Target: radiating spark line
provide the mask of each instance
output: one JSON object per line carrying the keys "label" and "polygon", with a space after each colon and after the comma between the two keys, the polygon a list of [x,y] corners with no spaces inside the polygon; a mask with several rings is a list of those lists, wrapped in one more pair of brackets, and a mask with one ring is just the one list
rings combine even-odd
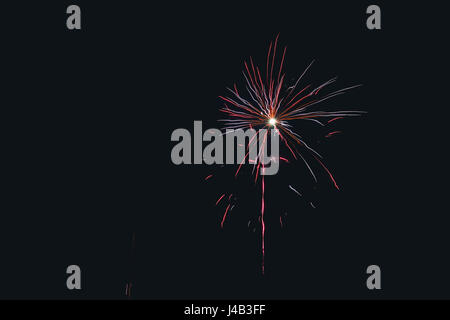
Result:
{"label": "radiating spark line", "polygon": [[294,188],[290,185],[289,184],[289,188],[293,191],[299,196],[301,196],[303,195]]}
{"label": "radiating spark line", "polygon": [[329,120],[328,119],[328,123],[330,123],[337,120],[345,118],[343,117],[336,117],[334,118],[333,118]]}
{"label": "radiating spark line", "polygon": [[223,225],[227,216],[228,211],[230,207],[230,204],[227,205],[229,206],[227,206],[221,222],[221,227],[223,230]]}
{"label": "radiating spark line", "polygon": [[222,194],[222,196],[220,196],[216,203],[216,207],[218,204],[225,195],[226,194]]}
{"label": "radiating spark line", "polygon": [[334,185],[339,191],[339,187],[336,182],[333,176],[327,167],[316,157],[315,157],[316,159],[322,166],[326,171],[334,184]]}
{"label": "radiating spark line", "polygon": [[324,137],[328,138],[336,134],[341,133],[341,131],[334,131],[329,133]]}

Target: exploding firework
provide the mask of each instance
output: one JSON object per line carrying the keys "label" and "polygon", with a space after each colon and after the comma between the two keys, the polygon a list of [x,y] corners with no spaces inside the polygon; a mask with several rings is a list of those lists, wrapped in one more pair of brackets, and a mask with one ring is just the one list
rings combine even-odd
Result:
{"label": "exploding firework", "polygon": [[[306,153],[327,173],[332,184],[339,191],[339,186],[329,169],[325,166],[322,156],[307,144],[295,127],[294,122],[300,120],[312,121],[316,124],[322,126],[345,117],[362,115],[362,111],[325,111],[317,110],[322,102],[342,94],[361,85],[350,86],[322,95],[323,89],[337,81],[335,77],[315,87],[310,84],[303,86],[301,81],[312,65],[314,61],[310,63],[294,83],[286,88],[283,66],[286,53],[286,46],[281,55],[281,59],[276,68],[278,37],[270,43],[264,73],[254,62],[250,56],[249,63],[244,62],[245,68],[243,74],[246,82],[244,93],[239,92],[235,83],[232,89],[228,88],[231,95],[227,96],[220,96],[224,103],[220,111],[226,114],[228,118],[219,120],[225,124],[223,129],[265,129],[275,130],[288,152],[296,161],[299,157],[305,164],[313,179],[317,182],[312,163],[308,162]],[[259,220],[261,224],[262,254],[262,273],[264,273],[264,263],[265,249],[264,245],[266,228],[264,219],[265,207],[265,186],[264,175],[261,175],[260,181],[261,195],[261,203]],[[253,170],[257,184],[260,170],[264,170],[264,164],[259,157],[250,160],[250,153],[246,152],[245,156],[235,172],[237,178],[242,165],[247,161],[253,165]],[[228,202],[220,224],[222,228],[230,210],[231,202]],[[245,146],[248,151],[257,142],[257,132]],[[259,154],[267,141],[267,132],[259,146]],[[226,194],[222,194],[217,201],[217,205],[227,199]],[[288,158],[279,156],[279,160],[289,163]],[[334,131],[327,134],[326,138],[341,132]],[[300,195],[296,189],[289,185],[291,190]],[[212,175],[208,175],[205,180],[211,179]],[[232,200],[230,195],[227,200]]]}

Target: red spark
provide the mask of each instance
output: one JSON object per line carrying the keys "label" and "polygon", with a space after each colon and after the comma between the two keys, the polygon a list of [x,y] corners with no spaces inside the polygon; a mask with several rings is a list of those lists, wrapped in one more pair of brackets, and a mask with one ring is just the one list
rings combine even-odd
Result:
{"label": "red spark", "polygon": [[327,138],[328,138],[336,134],[341,133],[341,131],[334,131],[329,133],[324,137]]}
{"label": "red spark", "polygon": [[225,221],[227,214],[228,211],[230,207],[230,204],[227,205],[229,206],[227,206],[221,222],[221,228],[223,228],[223,225]]}
{"label": "red spark", "polygon": [[218,204],[225,195],[224,193],[218,200],[217,199],[216,206],[218,205]]}

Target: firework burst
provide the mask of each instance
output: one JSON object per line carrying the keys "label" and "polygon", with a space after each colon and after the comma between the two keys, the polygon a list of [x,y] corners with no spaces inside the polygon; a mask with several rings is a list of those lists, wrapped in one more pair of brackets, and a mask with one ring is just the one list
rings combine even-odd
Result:
{"label": "firework burst", "polygon": [[[278,135],[292,157],[296,160],[300,157],[308,169],[313,179],[317,182],[312,164],[307,161],[306,153],[310,154],[312,157],[328,175],[334,187],[339,190],[338,184],[330,171],[322,161],[323,157],[306,143],[298,131],[297,133],[293,122],[300,120],[312,121],[316,124],[322,126],[345,117],[362,115],[361,111],[325,111],[317,110],[323,102],[342,94],[360,85],[351,86],[336,90],[322,95],[323,89],[337,81],[335,77],[315,87],[310,84],[302,85],[302,79],[312,65],[314,61],[310,63],[294,83],[286,88],[283,66],[286,53],[286,47],[282,50],[281,58],[276,68],[278,37],[270,43],[264,72],[254,63],[251,57],[248,63],[244,61],[245,90],[239,91],[235,83],[233,88],[227,88],[232,95],[219,97],[225,102],[220,111],[226,114],[227,118],[219,120],[225,124],[223,129],[272,129]],[[261,187],[261,206],[259,220],[261,224],[262,252],[262,273],[264,273],[264,255],[265,222],[264,218],[265,208],[265,186],[264,175],[261,175],[260,183]],[[235,174],[236,178],[242,166],[247,161],[253,164],[253,171],[255,175],[255,184],[258,180],[259,171],[264,169],[264,163],[257,157],[251,160],[247,151]],[[246,150],[250,150],[251,146],[257,143],[256,134],[246,144]],[[222,228],[232,203],[228,203],[221,221]],[[267,142],[267,132],[260,143],[258,156]],[[225,198],[225,193],[217,200],[216,205]],[[279,156],[279,160],[289,162],[288,158]],[[335,131],[328,134],[327,138],[341,131]],[[300,194],[293,187],[289,186],[295,193]]]}

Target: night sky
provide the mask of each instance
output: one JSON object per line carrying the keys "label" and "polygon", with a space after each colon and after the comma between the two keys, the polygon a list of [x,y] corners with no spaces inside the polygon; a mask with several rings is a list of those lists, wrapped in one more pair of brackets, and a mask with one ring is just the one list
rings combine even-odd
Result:
{"label": "night sky", "polygon": [[[444,105],[432,102],[435,85],[429,72],[438,52],[429,49],[437,33],[418,32],[414,13],[425,10],[420,6],[404,6],[378,2],[382,11],[382,30],[367,30],[365,9],[371,2],[250,2],[144,4],[137,1],[72,1],[82,8],[82,30],[70,32],[65,26],[67,2],[14,5],[5,15],[21,15],[6,23],[3,56],[5,122],[2,209],[0,298],[126,298],[125,285],[132,283],[131,298],[150,299],[245,298],[249,299],[382,298],[450,298],[448,212],[435,200],[446,198],[435,179],[444,180],[439,163],[425,164],[430,157],[437,158],[434,139],[424,138],[439,126],[428,127]],[[341,188],[337,191],[324,171],[315,166],[319,183],[313,181],[301,159],[281,168],[278,175],[266,177],[266,241],[265,274],[261,275],[261,237],[257,222],[261,198],[259,187],[253,183],[250,166],[243,169],[241,178],[234,179],[235,166],[175,165],[171,162],[171,132],[180,127],[192,132],[195,119],[203,121],[203,128],[220,128],[220,98],[232,84],[243,85],[244,60],[251,58],[264,67],[268,46],[279,33],[279,47],[287,46],[285,65],[287,80],[292,84],[312,60],[316,60],[303,82],[318,85],[338,75],[334,90],[359,83],[363,85],[323,104],[331,110],[364,110],[366,115],[337,121],[325,129],[300,121],[295,123],[296,129],[321,153]],[[381,266],[383,289],[371,291],[366,288],[366,267],[373,264]],[[82,291],[66,289],[66,268],[73,263],[82,269]],[[214,205],[220,195],[226,192],[235,194],[235,208],[230,212],[223,229],[219,227],[225,207]],[[331,130],[339,130],[343,133],[326,139]],[[303,193],[301,198],[290,189],[289,184]],[[285,219],[282,229],[278,217]]]}

